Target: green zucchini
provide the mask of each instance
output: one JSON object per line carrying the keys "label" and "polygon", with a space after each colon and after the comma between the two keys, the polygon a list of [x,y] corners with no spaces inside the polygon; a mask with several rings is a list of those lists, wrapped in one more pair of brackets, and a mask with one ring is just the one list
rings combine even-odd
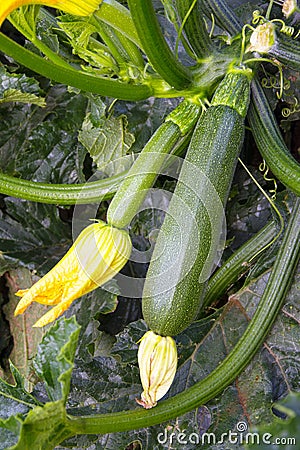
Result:
{"label": "green zucchini", "polygon": [[248,109],[250,90],[248,72],[240,71],[227,74],[220,84],[213,98],[212,104],[200,118],[191,140],[175,191],[170,202],[168,211],[157,239],[145,282],[142,305],[144,319],[151,330],[164,336],[176,335],[185,329],[197,315],[204,288],[204,283],[209,277],[216,258],[224,216],[224,209],[239,153],[244,137],[244,118]]}
{"label": "green zucchini", "polygon": [[161,125],[141,152],[122,183],[118,189],[107,211],[107,222],[112,225],[118,228],[122,228],[126,227],[137,213],[148,191],[153,185],[166,159],[166,155],[172,150],[181,137],[191,131],[195,124],[199,115],[200,107],[188,101],[183,101],[176,109],[169,114],[162,125]]}
{"label": "green zucchini", "polygon": [[252,133],[258,149],[272,172],[282,183],[300,197],[300,165],[292,156],[287,147],[283,139],[277,124],[276,120],[260,83],[257,79],[253,79],[251,88],[252,96],[248,114],[248,118]]}

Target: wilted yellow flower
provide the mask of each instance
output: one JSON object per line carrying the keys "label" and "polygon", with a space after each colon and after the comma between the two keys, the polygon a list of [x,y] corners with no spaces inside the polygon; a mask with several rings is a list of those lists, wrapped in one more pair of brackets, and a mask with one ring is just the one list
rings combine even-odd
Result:
{"label": "wilted yellow flower", "polygon": [[0,25],[8,15],[14,10],[22,6],[33,5],[33,4],[49,6],[49,7],[56,8],[67,13],[80,16],[87,16],[93,13],[99,6],[102,0],[45,0],[47,1],[39,0],[1,0],[0,9]]}
{"label": "wilted yellow flower", "polygon": [[87,226],[80,234],[72,246],[62,259],[42,278],[29,289],[23,290],[19,290],[16,295],[22,297],[15,311],[15,315],[23,313],[28,306],[33,302],[55,306],[37,321],[34,326],[41,327],[53,321],[65,311],[75,299],[95,289],[115,276],[125,264],[130,256],[132,247],[131,240],[127,232],[113,227],[101,221]]}
{"label": "wilted yellow flower", "polygon": [[147,409],[154,407],[157,403],[157,401],[163,397],[169,389],[173,381],[176,372],[177,364],[177,353],[176,344],[173,338],[169,336],[165,337],[159,335],[149,330],[141,339],[138,354],[138,361],[140,372],[140,376],[142,384],[144,390],[141,395],[141,400],[136,399],[138,403]]}
{"label": "wilted yellow flower", "polygon": [[288,18],[295,12],[300,10],[299,9],[297,6],[297,0],[285,0],[282,7],[282,11],[285,17]]}
{"label": "wilted yellow flower", "polygon": [[261,53],[267,53],[275,43],[276,36],[275,31],[275,25],[271,22],[265,22],[264,24],[258,25],[251,35],[250,40],[250,44],[249,51],[255,51]]}

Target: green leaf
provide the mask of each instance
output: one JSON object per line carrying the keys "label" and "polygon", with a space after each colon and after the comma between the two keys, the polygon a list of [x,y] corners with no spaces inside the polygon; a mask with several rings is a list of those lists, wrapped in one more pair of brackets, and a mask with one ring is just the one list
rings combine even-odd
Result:
{"label": "green leaf", "polygon": [[31,269],[36,269],[40,276],[50,270],[58,260],[69,248],[71,243],[70,228],[68,225],[62,222],[59,216],[59,211],[55,206],[28,202],[18,199],[7,197],[5,200],[5,213],[0,212],[0,228],[1,250],[4,254],[5,260],[16,265],[20,263]]}
{"label": "green leaf", "polygon": [[38,84],[36,80],[25,75],[12,74],[7,71],[4,66],[0,66],[0,103],[11,102],[21,102],[30,104],[34,104],[42,107],[46,105],[44,98],[38,96],[41,91]]}
{"label": "green leaf", "polygon": [[19,439],[17,444],[8,450],[40,449],[47,450],[52,450],[61,442],[70,435],[70,433],[65,426],[66,420],[66,411],[64,406],[64,402],[60,400],[55,402],[46,403],[43,407],[37,407],[29,412],[21,425]]}
{"label": "green leaf", "polygon": [[76,358],[88,362],[92,361],[94,356],[99,356],[101,352],[103,352],[105,346],[105,355],[108,352],[112,344],[113,338],[108,336],[100,330],[100,314],[105,314],[113,312],[117,306],[117,299],[118,289],[114,280],[112,280],[105,285],[109,285],[109,291],[101,287],[84,296],[79,300],[73,303],[67,312],[67,316],[75,315],[77,321],[81,328],[77,347]]}
{"label": "green leaf", "polygon": [[16,367],[11,363],[10,368],[15,381],[14,386],[4,381],[0,377],[0,395],[17,402],[23,404],[28,407],[33,407],[40,404],[35,398],[35,397],[26,391],[24,387],[24,379]]}
{"label": "green leaf", "polygon": [[133,161],[132,156],[126,157],[134,141],[134,136],[127,131],[127,121],[126,116],[122,115],[115,117],[111,115],[107,117],[104,114],[104,110],[103,103],[93,103],[91,112],[87,114],[84,120],[78,136],[79,140],[90,154],[97,167],[98,170],[109,176],[128,170]]}
{"label": "green leaf", "polygon": [[[65,404],[69,391],[74,359],[80,328],[73,317],[69,319],[60,318],[46,333],[38,349],[38,353],[33,362],[36,373],[45,384],[46,390],[49,396],[53,401],[41,406],[35,397],[24,390],[24,379],[13,365],[11,369],[16,381],[16,386],[12,386],[0,380],[0,393],[5,399],[4,404],[6,408],[0,412],[0,432],[5,440],[11,445],[15,443],[15,438],[10,433],[19,434],[18,443],[10,448],[17,450],[22,450],[31,448],[35,449],[52,450],[59,443],[71,434],[66,427],[66,413]],[[28,413],[28,405],[32,408]]]}
{"label": "green leaf", "polygon": [[0,105],[1,103],[10,102],[20,102],[37,105],[41,107],[45,106],[45,102],[44,99],[40,98],[33,94],[25,93],[23,93],[15,89],[8,89],[3,93],[3,97],[0,100]]}
{"label": "green leaf", "polygon": [[111,54],[109,48],[94,38],[93,37],[97,32],[96,26],[91,22],[90,18],[78,17],[71,16],[66,14],[60,17],[60,21],[58,23],[60,27],[66,34],[72,47],[73,53],[77,55],[91,66],[97,68],[97,72],[103,74],[111,76],[118,73],[118,67]]}
{"label": "green leaf", "polygon": [[54,401],[62,399],[65,403],[69,392],[70,382],[75,354],[80,328],[74,317],[67,319],[60,319],[53,325],[45,335],[39,346],[37,355],[33,363],[36,374],[45,382],[46,389],[50,399]]}
{"label": "green leaf", "polygon": [[300,440],[300,392],[290,392],[288,396],[279,402],[274,404],[272,408],[285,415],[285,419],[281,419],[278,417],[274,416],[274,420],[270,425],[264,424],[251,428],[251,433],[257,433],[260,438],[258,442],[245,447],[254,450],[278,450],[282,449],[289,450],[294,450],[297,444]]}
{"label": "green leaf", "polygon": [[16,444],[21,427],[22,423],[23,417],[29,410],[24,404],[13,401],[9,398],[1,397],[0,420],[0,450],[6,450]]}
{"label": "green leaf", "polygon": [[36,33],[36,23],[37,17],[39,13],[40,7],[39,5],[31,5],[27,6],[22,6],[16,10],[12,11],[10,14],[9,19],[14,26],[22,33],[29,38],[34,38]]}
{"label": "green leaf", "polygon": [[55,86],[48,91],[46,99],[47,105],[44,109],[26,105],[7,106],[2,105],[0,109],[0,169],[6,173],[35,181],[55,183],[72,183],[85,180],[82,171],[83,162],[86,152],[77,139],[78,131],[84,118],[87,101],[86,97],[80,94],[70,93],[62,86]]}

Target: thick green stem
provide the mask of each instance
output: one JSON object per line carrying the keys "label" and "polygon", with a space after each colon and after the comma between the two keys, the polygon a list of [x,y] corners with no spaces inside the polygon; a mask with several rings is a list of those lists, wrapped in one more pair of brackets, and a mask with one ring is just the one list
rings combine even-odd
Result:
{"label": "thick green stem", "polygon": [[226,261],[214,274],[209,280],[201,308],[201,315],[203,315],[203,310],[219,299],[236,281],[250,269],[252,261],[254,262],[261,253],[275,238],[278,232],[275,221],[271,221],[256,234],[244,244],[234,253]]}
{"label": "thick green stem", "polygon": [[76,434],[98,434],[125,431],[155,425],[177,417],[196,408],[214,398],[236,379],[255,354],[264,341],[282,305],[291,282],[293,274],[300,257],[300,199],[297,199],[279,251],[266,287],[255,313],[242,337],[226,358],[205,378],[183,392],[169,399],[163,401],[150,411],[141,409],[100,415],[75,417],[70,415],[66,426]]}
{"label": "thick green stem", "polygon": [[15,61],[36,72],[54,81],[78,88],[84,91],[112,97],[124,100],[131,100],[135,101],[145,99],[151,96],[153,92],[150,86],[146,85],[129,84],[110,79],[98,77],[80,72],[57,65],[27,50],[4,35],[0,32],[0,50],[15,59]]}
{"label": "thick green stem", "polygon": [[119,39],[114,29],[110,26],[105,23],[102,23],[98,21],[94,21],[97,31],[101,37],[101,38],[108,48],[115,61],[120,65],[129,61],[129,56],[127,52],[124,48]]}
{"label": "thick green stem", "polygon": [[192,76],[190,70],[181,64],[176,58],[166,42],[163,35],[154,10],[151,0],[129,0],[128,2],[133,20],[138,34],[144,50],[150,62],[150,63],[157,72],[170,86],[178,90],[183,90],[192,84]]}
{"label": "thick green stem", "polygon": [[110,178],[102,179],[101,180],[87,183],[70,185],[66,184],[51,184],[35,182],[16,178],[11,176],[0,173],[0,193],[27,200],[50,204],[67,205],[92,203],[111,198],[114,194],[125,177],[128,172],[124,172]]}
{"label": "thick green stem", "polygon": [[128,9],[116,1],[114,0],[104,0],[101,4],[99,9],[94,13],[94,17],[99,20],[109,25],[117,30],[125,36],[139,47],[142,48],[137,32]]}
{"label": "thick green stem", "polygon": [[289,151],[283,139],[277,124],[276,120],[260,83],[256,78],[252,82],[252,99],[248,113],[248,117],[254,139],[259,150],[273,174],[287,187],[300,196],[300,165],[293,157]]}

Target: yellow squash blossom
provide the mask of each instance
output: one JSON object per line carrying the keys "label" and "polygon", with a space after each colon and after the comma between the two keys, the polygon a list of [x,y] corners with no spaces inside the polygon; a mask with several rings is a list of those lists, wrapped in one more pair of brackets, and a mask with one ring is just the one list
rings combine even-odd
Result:
{"label": "yellow squash blossom", "polygon": [[1,0],[0,5],[0,25],[9,14],[14,10],[22,6],[32,5],[36,4],[38,5],[42,5],[58,9],[67,13],[74,15],[83,16],[87,16],[93,13],[99,6],[102,0],[45,0],[47,1],[39,0]]}
{"label": "yellow squash blossom", "polygon": [[297,5],[297,0],[285,0],[282,7],[282,11],[285,17],[288,18],[294,13],[297,11],[299,12],[299,9]]}
{"label": "yellow squash blossom", "polygon": [[271,48],[275,43],[276,38],[275,27],[274,23],[270,22],[265,22],[264,24],[258,25],[251,35],[250,40],[250,46],[247,50],[253,52],[258,52],[263,54],[268,53]]}
{"label": "yellow squash blossom", "polygon": [[130,257],[132,246],[130,237],[126,231],[117,229],[100,221],[85,228],[80,234],[72,246],[62,259],[42,278],[29,289],[23,290],[19,290],[15,295],[22,297],[15,311],[15,315],[23,313],[28,306],[33,302],[55,306],[37,321],[34,326],[41,327],[53,321],[65,311],[75,299],[95,289],[115,276],[125,264]]}
{"label": "yellow squash blossom", "polygon": [[138,361],[140,372],[140,376],[142,384],[144,390],[141,395],[141,400],[137,399],[137,403],[148,409],[154,407],[159,399],[161,399],[168,391],[173,381],[176,372],[177,364],[177,353],[176,344],[173,338],[169,336],[164,337],[157,334],[152,331],[148,331],[141,339],[138,354]]}

